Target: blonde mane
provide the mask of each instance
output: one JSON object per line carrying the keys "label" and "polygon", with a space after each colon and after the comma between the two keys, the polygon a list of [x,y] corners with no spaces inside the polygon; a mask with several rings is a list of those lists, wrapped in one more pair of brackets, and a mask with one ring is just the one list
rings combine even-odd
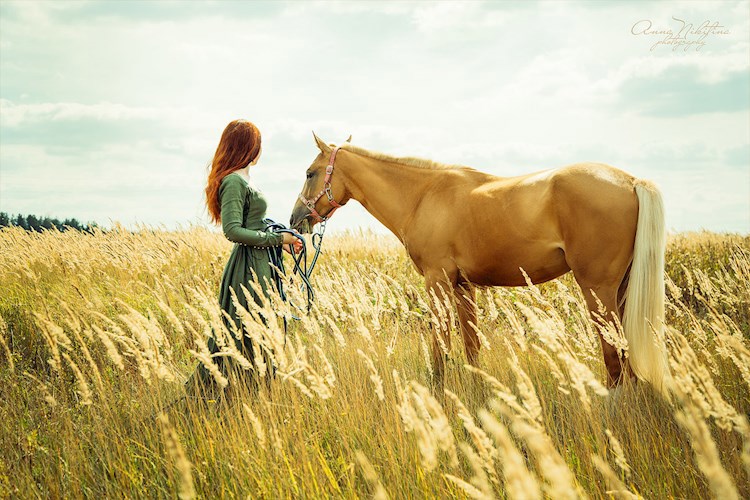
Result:
{"label": "blonde mane", "polygon": [[414,167],[425,169],[436,170],[465,169],[471,168],[461,165],[453,165],[440,163],[425,159],[413,157],[395,157],[386,154],[365,149],[347,142],[340,146],[340,148],[351,152],[355,154],[378,160]]}

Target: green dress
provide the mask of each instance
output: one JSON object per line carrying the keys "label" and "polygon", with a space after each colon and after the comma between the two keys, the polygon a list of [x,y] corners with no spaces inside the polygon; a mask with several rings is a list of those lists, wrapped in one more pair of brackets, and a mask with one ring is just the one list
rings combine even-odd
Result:
{"label": "green dress", "polygon": [[[233,172],[223,179],[219,189],[222,229],[227,239],[235,243],[223,272],[220,285],[219,298],[220,307],[233,319],[238,332],[243,332],[242,324],[232,299],[231,288],[235,291],[238,301],[242,307],[249,310],[247,299],[240,285],[245,285],[256,303],[260,304],[260,299],[249,284],[256,276],[265,294],[274,281],[268,254],[268,247],[277,247],[282,244],[283,234],[265,231],[265,225],[262,220],[266,217],[267,201],[260,191],[250,186],[241,174]],[[241,341],[235,338],[236,347],[248,360],[253,361],[252,341],[244,333]],[[210,383],[214,380],[201,363],[197,370],[201,383]],[[224,355],[213,358],[223,373],[227,375],[229,361]],[[212,353],[218,352],[219,348],[212,336],[207,344]],[[225,316],[223,321],[231,333],[233,330]]]}

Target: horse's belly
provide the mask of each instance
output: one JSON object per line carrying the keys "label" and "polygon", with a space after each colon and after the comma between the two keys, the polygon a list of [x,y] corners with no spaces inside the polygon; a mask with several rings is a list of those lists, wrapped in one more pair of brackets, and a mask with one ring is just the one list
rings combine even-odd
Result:
{"label": "horse's belly", "polygon": [[537,249],[528,246],[524,253],[504,252],[500,251],[479,261],[465,263],[459,266],[465,276],[473,283],[485,286],[522,286],[527,284],[521,269],[526,273],[533,283],[541,283],[558,277],[570,270],[565,258],[565,254],[561,248]]}

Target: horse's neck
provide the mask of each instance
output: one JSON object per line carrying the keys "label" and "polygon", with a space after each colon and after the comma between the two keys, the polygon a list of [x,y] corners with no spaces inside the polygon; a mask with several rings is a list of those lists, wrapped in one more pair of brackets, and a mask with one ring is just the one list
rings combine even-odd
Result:
{"label": "horse's neck", "polygon": [[406,166],[362,156],[342,149],[342,163],[346,170],[347,186],[350,196],[364,206],[366,210],[398,237],[403,240],[410,221],[429,185],[436,180],[437,171]]}

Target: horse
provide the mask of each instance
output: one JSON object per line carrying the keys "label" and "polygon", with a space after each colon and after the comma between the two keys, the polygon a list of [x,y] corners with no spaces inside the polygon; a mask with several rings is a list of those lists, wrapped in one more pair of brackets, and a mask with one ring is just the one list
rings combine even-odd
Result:
{"label": "horse", "polygon": [[[664,394],[670,376],[663,336],[665,303],[664,280],[665,227],[662,195],[653,183],[602,163],[580,163],[513,177],[499,177],[464,166],[442,164],[425,159],[392,156],[351,145],[351,137],[340,147],[325,142],[312,132],[319,152],[307,170],[306,179],[291,216],[290,227],[303,233],[332,216],[334,211],[353,198],[400,240],[418,271],[424,278],[427,291],[433,298],[445,293],[456,305],[467,361],[476,367],[480,350],[475,295],[476,286],[522,286],[547,282],[572,270],[594,322],[620,324],[628,345],[627,356],[608,342],[598,328],[608,387],[613,388],[626,381],[644,380]],[[445,356],[451,347],[447,314],[440,314],[443,324],[432,330],[431,354],[434,378],[442,385]]]}

